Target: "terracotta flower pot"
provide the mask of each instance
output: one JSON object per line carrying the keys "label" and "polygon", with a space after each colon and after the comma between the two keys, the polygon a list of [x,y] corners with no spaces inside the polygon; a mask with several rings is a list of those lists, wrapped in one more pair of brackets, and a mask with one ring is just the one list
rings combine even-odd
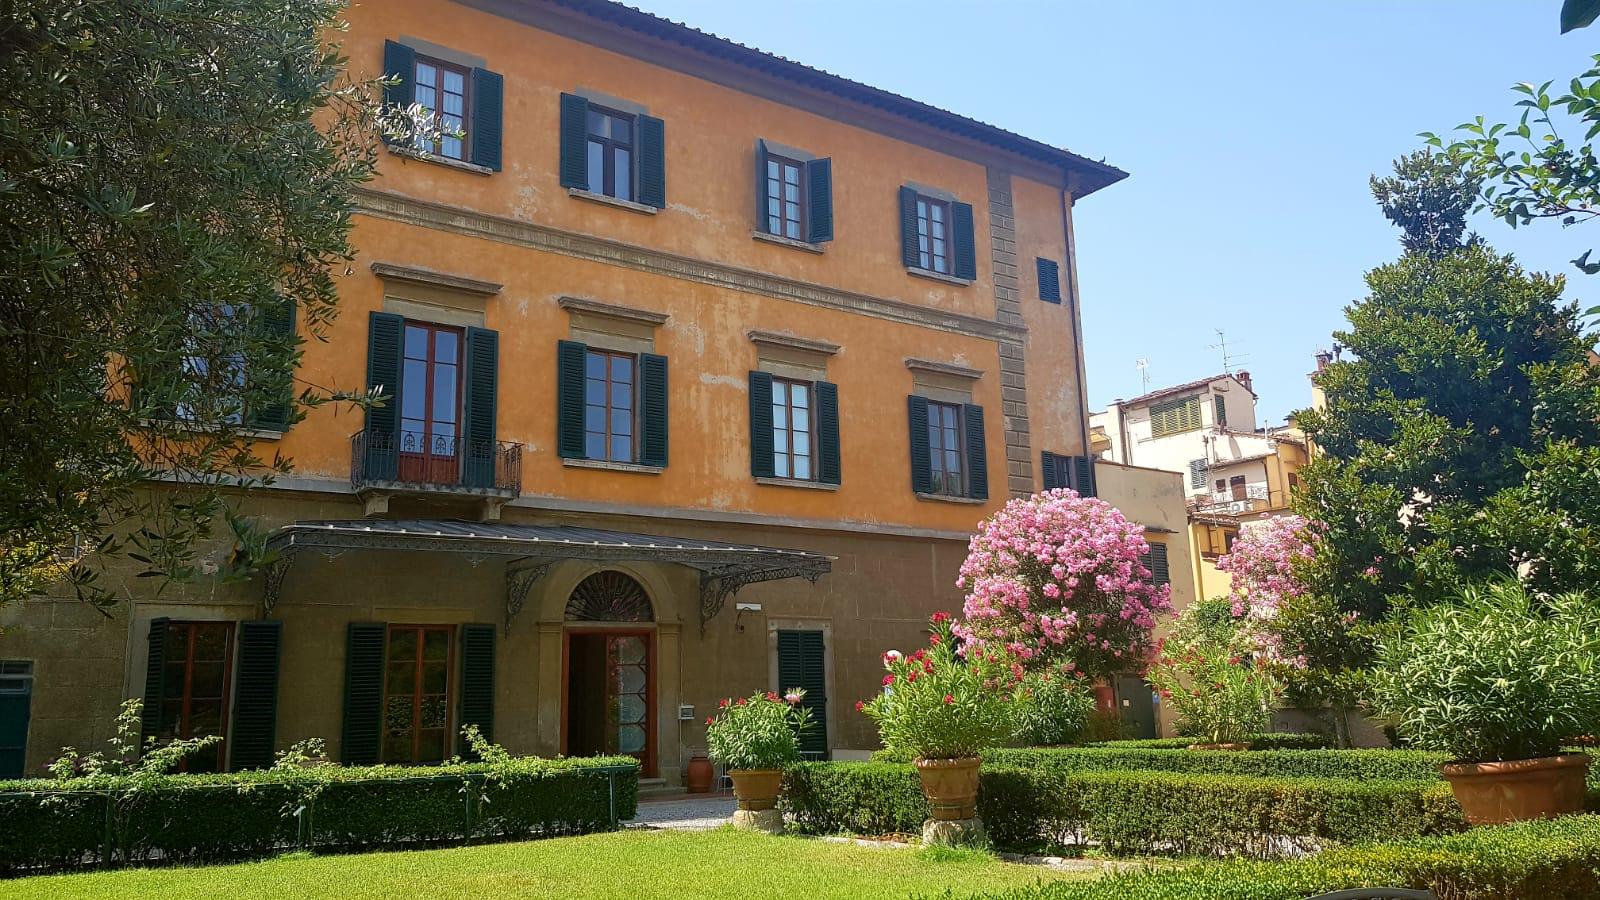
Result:
{"label": "terracotta flower pot", "polygon": [[1476,826],[1554,817],[1583,811],[1585,806],[1585,776],[1590,760],[1586,754],[1577,753],[1532,759],[1492,762],[1460,762],[1441,765],[1441,772],[1450,783],[1467,821]]}
{"label": "terracotta flower pot", "polygon": [[981,756],[952,759],[915,759],[914,763],[920,775],[923,791],[930,803],[931,815],[934,820],[949,821],[971,819],[976,816],[976,801],[978,790],[978,778]]}
{"label": "terracotta flower pot", "polygon": [[768,770],[732,770],[728,772],[733,781],[733,787],[738,809],[750,811],[774,810],[780,790],[783,772],[779,768]]}
{"label": "terracotta flower pot", "polygon": [[1251,744],[1247,742],[1239,742],[1237,743],[1225,742],[1223,743],[1203,743],[1190,745],[1187,749],[1192,750],[1246,751],[1251,748]]}
{"label": "terracotta flower pot", "polygon": [[704,753],[695,753],[689,761],[686,772],[685,785],[688,793],[705,793],[710,791],[714,778],[714,770],[712,764]]}

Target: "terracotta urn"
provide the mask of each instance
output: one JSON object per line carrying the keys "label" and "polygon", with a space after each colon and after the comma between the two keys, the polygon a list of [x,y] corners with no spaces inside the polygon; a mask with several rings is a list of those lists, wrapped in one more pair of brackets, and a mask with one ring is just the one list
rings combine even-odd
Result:
{"label": "terracotta urn", "polygon": [[940,821],[955,821],[975,818],[979,771],[981,756],[950,759],[915,759],[914,763],[920,775],[923,792],[929,801],[932,819]]}
{"label": "terracotta urn", "polygon": [[1587,754],[1574,753],[1532,759],[1489,762],[1457,762],[1441,765],[1442,776],[1448,780],[1468,822],[1478,826],[1555,817],[1584,811],[1586,797],[1585,778],[1590,759]]}
{"label": "terracotta urn", "polygon": [[1251,744],[1247,742],[1224,742],[1222,743],[1202,743],[1190,745],[1187,749],[1192,750],[1248,751],[1251,747]]}
{"label": "terracotta urn", "polygon": [[714,780],[714,769],[706,754],[697,751],[691,757],[688,763],[685,778],[685,786],[688,793],[705,793],[710,791]]}
{"label": "terracotta urn", "polygon": [[731,776],[738,809],[749,811],[762,811],[774,809],[780,792],[783,773],[782,769],[764,769],[762,770],[731,770],[727,773]]}

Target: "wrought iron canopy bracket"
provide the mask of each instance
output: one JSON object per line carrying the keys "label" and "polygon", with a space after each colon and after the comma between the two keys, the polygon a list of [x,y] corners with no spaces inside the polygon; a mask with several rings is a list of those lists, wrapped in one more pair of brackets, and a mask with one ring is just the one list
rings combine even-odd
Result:
{"label": "wrought iron canopy bracket", "polygon": [[262,618],[269,618],[281,597],[281,592],[284,579],[294,561],[298,551],[292,544],[281,549],[277,558],[265,567],[263,592],[261,604]]}
{"label": "wrought iron canopy bracket", "polygon": [[526,558],[508,563],[505,574],[506,580],[505,615],[504,632],[509,635],[513,618],[522,611],[528,594],[535,583],[548,572],[555,562],[551,560]]}
{"label": "wrought iron canopy bracket", "polygon": [[728,600],[736,595],[742,587],[751,584],[794,577],[804,578],[813,585],[827,569],[817,566],[800,566],[751,571],[747,570],[731,569],[703,571],[700,582],[700,631],[703,636],[710,620],[723,610]]}

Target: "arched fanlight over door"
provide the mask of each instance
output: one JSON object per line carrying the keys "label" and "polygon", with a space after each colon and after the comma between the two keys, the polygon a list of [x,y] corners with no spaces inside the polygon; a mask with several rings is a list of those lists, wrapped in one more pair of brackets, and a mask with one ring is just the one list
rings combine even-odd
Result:
{"label": "arched fanlight over door", "polygon": [[642,586],[634,579],[620,572],[604,571],[588,576],[573,590],[565,610],[565,620],[579,622],[620,622],[637,623],[654,621],[653,609],[648,596]]}

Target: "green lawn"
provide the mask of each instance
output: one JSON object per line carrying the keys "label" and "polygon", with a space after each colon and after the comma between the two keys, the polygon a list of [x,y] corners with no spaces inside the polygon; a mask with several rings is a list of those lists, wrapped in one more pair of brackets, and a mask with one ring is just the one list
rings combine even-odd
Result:
{"label": "green lawn", "polygon": [[980,853],[885,849],[789,837],[771,837],[723,830],[705,832],[635,831],[570,838],[434,850],[314,857],[300,854],[255,863],[178,869],[147,869],[36,877],[0,883],[0,895],[6,898],[137,897],[185,898],[392,897],[731,898],[897,898],[950,891],[960,896],[1031,884],[1037,881],[1094,877],[1008,863]]}

